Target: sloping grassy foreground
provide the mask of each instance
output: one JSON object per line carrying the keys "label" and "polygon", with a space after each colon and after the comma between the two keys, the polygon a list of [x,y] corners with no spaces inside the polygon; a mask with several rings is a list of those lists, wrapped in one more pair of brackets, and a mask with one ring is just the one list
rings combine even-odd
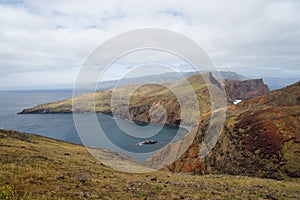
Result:
{"label": "sloping grassy foreground", "polygon": [[129,174],[116,171],[105,166],[91,156],[83,146],[68,143],[39,136],[11,131],[0,130],[0,199],[300,199],[300,183],[299,179],[291,179],[291,182],[246,177],[230,176],[195,176],[184,174],[176,174],[160,171],[142,174]]}

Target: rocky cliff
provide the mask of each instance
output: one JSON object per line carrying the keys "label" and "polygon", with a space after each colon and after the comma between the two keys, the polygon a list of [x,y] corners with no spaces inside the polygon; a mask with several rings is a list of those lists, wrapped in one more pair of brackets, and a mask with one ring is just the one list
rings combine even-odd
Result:
{"label": "rocky cliff", "polygon": [[226,80],[224,81],[225,87],[229,100],[238,100],[236,99],[242,100],[246,100],[254,97],[261,96],[270,92],[270,91],[267,85],[265,84],[264,83],[262,79],[251,79],[253,80],[238,81],[230,80]]}
{"label": "rocky cliff", "polygon": [[[199,149],[205,136],[209,123],[215,123],[209,121],[209,115],[203,115],[201,119],[201,125],[198,130],[192,144],[186,152],[174,163],[166,167],[166,169],[175,172],[189,172],[199,174],[205,174],[209,173],[216,174],[221,174],[244,175],[262,177],[266,178],[281,179],[287,176],[292,177],[300,177],[300,93],[300,81],[298,83],[263,96],[255,98],[237,105],[233,105],[229,107],[224,128],[216,145],[204,159],[199,159]],[[172,144],[164,150],[157,153],[147,160],[148,164],[155,166],[157,162],[169,156],[168,152],[177,151],[184,142]]]}

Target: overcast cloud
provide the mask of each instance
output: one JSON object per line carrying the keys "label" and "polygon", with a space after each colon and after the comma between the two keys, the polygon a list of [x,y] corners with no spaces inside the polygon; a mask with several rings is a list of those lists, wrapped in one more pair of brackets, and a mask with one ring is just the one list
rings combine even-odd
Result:
{"label": "overcast cloud", "polygon": [[163,1],[159,0],[145,1],[84,1],[76,0],[70,1],[58,0],[40,1],[36,0],[14,1],[0,1],[0,89],[71,87],[81,65],[89,54],[93,50],[100,44],[113,36],[123,32],[146,27],[165,28],[179,32],[193,39],[204,48],[220,70],[231,70],[249,76],[257,77],[261,76],[300,77],[300,1],[295,0],[275,1],[254,0],[244,1]]}

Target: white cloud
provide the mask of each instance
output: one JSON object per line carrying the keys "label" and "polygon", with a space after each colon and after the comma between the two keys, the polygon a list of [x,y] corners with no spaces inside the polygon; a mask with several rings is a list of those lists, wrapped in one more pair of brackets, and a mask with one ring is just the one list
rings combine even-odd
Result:
{"label": "white cloud", "polygon": [[[147,27],[166,28],[180,32],[192,38],[204,47],[220,69],[237,71],[244,74],[254,73],[253,69],[263,68],[262,76],[272,75],[300,76],[299,64],[300,60],[300,2],[291,0],[283,1],[270,1],[264,0],[250,1],[191,1],[187,2],[181,1],[99,1],[93,0],[84,2],[77,0],[73,1],[59,0],[48,1],[26,0],[16,4],[0,3],[0,75],[1,89],[12,87],[17,88],[23,86],[33,87],[37,84],[31,82],[32,78],[9,82],[10,77],[18,78],[23,74],[32,77],[36,75],[52,76],[58,74],[67,76],[77,70],[91,51],[104,41],[119,33],[134,29]],[[45,78],[42,85],[51,86],[54,82]],[[70,84],[71,78],[55,83],[56,84]]]}

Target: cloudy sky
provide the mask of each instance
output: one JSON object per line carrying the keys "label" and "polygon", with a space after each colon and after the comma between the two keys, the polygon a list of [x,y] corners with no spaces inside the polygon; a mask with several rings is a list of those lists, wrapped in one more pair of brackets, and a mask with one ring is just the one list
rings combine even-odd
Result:
{"label": "cloudy sky", "polygon": [[31,0],[18,1],[0,0],[0,89],[19,89],[71,87],[81,66],[89,54],[99,45],[113,36],[123,32],[145,27],[161,28],[173,30],[192,38],[204,48],[220,70],[233,71],[252,77],[300,77],[300,1],[290,0],[279,1],[275,0],[223,1],[163,1],[159,0],[143,1],[119,1],[115,0],[109,1],[86,1],[74,0],[70,1],[58,0],[45,1]]}

